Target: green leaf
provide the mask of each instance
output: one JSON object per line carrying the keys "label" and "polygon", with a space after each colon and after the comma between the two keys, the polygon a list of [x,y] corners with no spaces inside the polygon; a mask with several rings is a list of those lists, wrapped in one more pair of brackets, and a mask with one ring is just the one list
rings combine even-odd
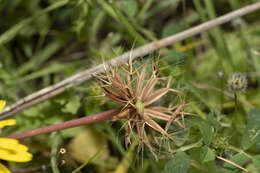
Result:
{"label": "green leaf", "polygon": [[260,155],[257,155],[252,158],[254,166],[257,168],[260,168]]}
{"label": "green leaf", "polygon": [[220,124],[219,123],[215,117],[214,118],[214,113],[213,112],[209,113],[206,117],[206,118],[210,125],[214,126],[212,127],[216,127]]}
{"label": "green leaf", "polygon": [[256,108],[254,108],[250,110],[247,117],[248,121],[248,123],[244,131],[244,133],[242,139],[242,144],[241,144],[243,149],[245,150],[249,148],[256,143],[260,143],[260,109]]}
{"label": "green leaf", "polygon": [[131,17],[135,16],[136,13],[138,9],[138,4],[136,0],[123,0],[121,4],[121,8],[124,12],[125,14]]}
{"label": "green leaf", "polygon": [[182,133],[181,133],[177,135],[176,134],[176,138],[177,139],[173,140],[174,144],[178,146],[179,147],[183,146],[184,143],[188,140],[190,133],[190,128],[186,128],[188,129]]}
{"label": "green leaf", "polygon": [[68,113],[75,114],[80,106],[80,100],[79,96],[75,95],[76,96],[73,96],[70,100],[65,106],[62,110],[63,112]]}
{"label": "green leaf", "polygon": [[206,146],[204,146],[201,150],[200,154],[200,158],[203,163],[210,161],[216,160],[215,159],[215,151]]}
{"label": "green leaf", "polygon": [[186,173],[188,170],[190,166],[190,162],[191,162],[190,156],[189,156],[184,152],[177,152],[172,160],[171,160],[166,164],[165,169],[165,173]]}
{"label": "green leaf", "polygon": [[186,61],[188,57],[188,54],[184,52],[178,52],[173,50],[170,50],[166,51],[166,53],[164,59],[168,64],[173,65],[180,64],[184,64]]}
{"label": "green leaf", "polygon": [[214,130],[212,126],[211,126],[207,123],[201,123],[199,127],[201,133],[203,138],[204,143],[207,145],[208,145],[212,142],[213,136],[213,130]]}
{"label": "green leaf", "polygon": [[181,31],[185,29],[180,25],[173,24],[169,24],[167,25],[163,28],[162,37],[163,38],[167,37],[174,34],[181,32]]}

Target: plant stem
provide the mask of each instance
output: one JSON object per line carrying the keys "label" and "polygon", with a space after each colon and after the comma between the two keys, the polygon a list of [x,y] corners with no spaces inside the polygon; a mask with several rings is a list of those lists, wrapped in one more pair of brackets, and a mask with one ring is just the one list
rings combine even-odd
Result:
{"label": "plant stem", "polygon": [[234,97],[235,105],[235,113],[237,113],[238,107],[237,94],[238,93],[234,93]]}
{"label": "plant stem", "polygon": [[49,133],[60,130],[62,130],[74,127],[90,124],[100,122],[108,119],[120,112],[120,109],[114,109],[112,110],[111,110],[88,116],[81,118],[73,120],[68,121],[58,124],[47,126],[32,130],[27,131],[20,133],[7,136],[8,138],[21,139],[27,138],[38,135]]}
{"label": "plant stem", "polygon": [[244,171],[245,172],[249,173],[250,171],[237,164],[234,162],[219,156],[217,156],[215,157],[226,162],[227,163],[229,163],[231,165],[235,166],[235,167],[240,169]]}
{"label": "plant stem", "polygon": [[50,165],[43,165],[35,167],[23,168],[11,170],[12,173],[35,173],[40,171],[41,172],[47,171],[51,168]]}
{"label": "plant stem", "polygon": [[53,173],[60,173],[58,166],[58,160],[57,158],[58,148],[62,140],[62,139],[61,135],[56,132],[53,132],[51,135],[51,137],[53,142],[51,148],[51,166]]}

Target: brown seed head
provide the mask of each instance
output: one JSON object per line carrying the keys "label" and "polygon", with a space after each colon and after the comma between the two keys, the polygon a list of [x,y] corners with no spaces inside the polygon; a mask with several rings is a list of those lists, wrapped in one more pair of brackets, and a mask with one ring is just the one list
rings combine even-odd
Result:
{"label": "brown seed head", "polygon": [[[152,73],[148,79],[148,80],[145,84],[146,75],[146,71],[147,65],[144,65],[141,70],[141,73],[136,67],[135,69],[132,64],[131,57],[126,70],[123,66],[122,68],[125,73],[125,79],[120,75],[117,67],[111,67],[107,68],[105,74],[99,75],[97,77],[99,85],[103,88],[106,96],[112,101],[121,105],[121,112],[112,119],[114,120],[123,119],[127,119],[127,127],[125,135],[125,143],[127,147],[131,142],[131,137],[134,129],[136,129],[139,139],[139,145],[145,144],[149,149],[155,158],[157,160],[157,156],[154,151],[146,134],[146,128],[150,128],[155,130],[165,137],[171,139],[171,137],[167,132],[170,124],[175,121],[178,121],[178,116],[184,115],[182,113],[183,106],[179,106],[178,112],[175,111],[174,113],[169,109],[165,107],[157,106],[150,106],[152,104],[170,91],[177,91],[167,88],[169,87],[163,88],[153,91],[158,80],[157,76],[156,76],[159,72],[155,70],[158,69],[158,63],[151,63],[153,64],[151,69],[153,69]],[[167,122],[167,126],[163,129],[154,119],[162,120]],[[150,129],[148,132],[151,133]]]}

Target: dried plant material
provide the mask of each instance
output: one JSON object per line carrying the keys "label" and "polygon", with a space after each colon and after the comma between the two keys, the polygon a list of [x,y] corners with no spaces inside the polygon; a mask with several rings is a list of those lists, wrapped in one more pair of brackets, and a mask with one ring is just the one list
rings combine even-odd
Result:
{"label": "dried plant material", "polygon": [[[119,114],[113,117],[113,120],[126,119],[127,121],[127,125],[125,135],[125,144],[127,148],[131,141],[131,137],[134,130],[136,130],[138,135],[139,141],[139,149],[143,149],[143,144],[145,144],[148,148],[157,161],[158,159],[150,142],[147,136],[147,132],[154,139],[155,143],[159,145],[159,144],[154,135],[153,130],[159,133],[165,138],[170,139],[172,138],[167,131],[172,122],[177,122],[182,128],[183,126],[178,120],[180,119],[179,116],[184,116],[183,111],[184,104],[178,106],[174,113],[170,108],[159,106],[151,106],[151,104],[155,102],[168,93],[169,91],[178,92],[177,90],[171,89],[167,87],[163,88],[153,91],[158,80],[157,76],[159,72],[158,69],[158,62],[151,65],[152,73],[146,83],[147,71],[148,66],[149,65],[145,64],[140,71],[136,68],[133,67],[133,64],[130,58],[126,68],[122,67],[123,72],[126,73],[120,76],[118,68],[110,66],[106,69],[105,74],[100,75],[96,76],[99,84],[104,90],[105,95],[112,101],[122,106],[121,111]],[[164,128],[159,125],[155,120],[161,120],[166,121],[166,127]]]}

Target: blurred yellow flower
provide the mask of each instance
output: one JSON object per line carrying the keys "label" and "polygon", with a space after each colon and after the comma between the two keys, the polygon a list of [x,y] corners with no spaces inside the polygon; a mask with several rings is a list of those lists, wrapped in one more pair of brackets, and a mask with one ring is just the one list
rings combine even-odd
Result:
{"label": "blurred yellow flower", "polygon": [[[24,145],[20,144],[18,140],[9,138],[0,137],[0,159],[8,161],[21,162],[27,162],[31,160],[33,155],[28,152],[28,148]],[[16,120],[12,119],[8,119],[10,120],[4,120],[0,121],[0,129],[6,126],[16,125]],[[11,173],[4,165],[0,163],[0,173]],[[6,104],[7,103],[3,100],[0,100],[0,112],[3,110]]]}
{"label": "blurred yellow flower", "polygon": [[6,104],[7,103],[3,100],[0,100],[0,112],[3,110]]}

